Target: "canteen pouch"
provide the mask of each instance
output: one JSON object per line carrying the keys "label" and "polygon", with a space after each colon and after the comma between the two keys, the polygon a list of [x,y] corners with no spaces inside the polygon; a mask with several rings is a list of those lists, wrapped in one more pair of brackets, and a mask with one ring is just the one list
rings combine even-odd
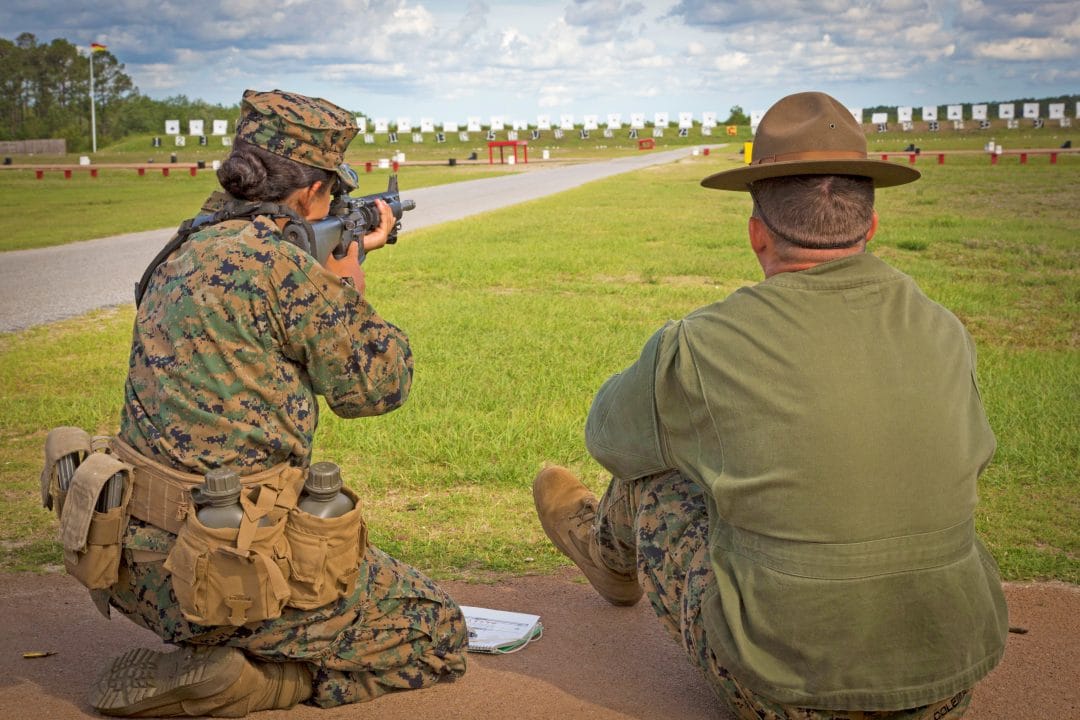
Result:
{"label": "canteen pouch", "polygon": [[[62,502],[63,510],[60,521],[60,533],[66,570],[90,590],[107,589],[117,582],[123,538],[127,527],[127,507],[132,493],[131,466],[105,453],[95,452],[88,455],[76,469]],[[104,511],[97,511],[98,499],[109,480],[118,474],[123,478],[123,487],[119,504]]]}
{"label": "canteen pouch", "polygon": [[[273,511],[276,494],[269,488],[259,487],[241,494],[244,517],[239,528],[208,528],[200,522],[196,512],[189,512],[164,565],[172,575],[173,588],[183,615],[188,621],[211,626],[236,626],[278,617],[289,598],[289,587],[286,579],[288,570],[288,544],[285,538],[286,514]],[[272,519],[266,526],[259,523],[264,516]]]}
{"label": "canteen pouch", "polygon": [[76,454],[80,462],[90,454],[92,441],[90,435],[80,428],[63,426],[51,429],[45,440],[45,463],[40,478],[40,482],[43,508],[56,510],[57,517],[61,517],[67,490],[61,487],[59,462],[69,454]]}
{"label": "canteen pouch", "polygon": [[304,609],[312,609],[321,607],[353,592],[359,571],[359,561],[367,546],[367,531],[359,498],[350,488],[341,489],[354,503],[353,509],[338,517],[322,518],[294,508],[289,513],[285,531],[289,546],[289,582],[290,594],[289,606]]}

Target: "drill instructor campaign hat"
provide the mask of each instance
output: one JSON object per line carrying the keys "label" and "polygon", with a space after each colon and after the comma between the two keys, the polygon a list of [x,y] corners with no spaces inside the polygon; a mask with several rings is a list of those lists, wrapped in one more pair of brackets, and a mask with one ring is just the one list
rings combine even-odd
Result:
{"label": "drill instructor campaign hat", "polygon": [[850,111],[833,97],[819,92],[803,92],[784,97],[772,106],[761,119],[754,138],[750,163],[746,166],[713,174],[701,181],[701,185],[708,188],[737,191],[749,191],[751,183],[762,179],[799,175],[849,175],[872,178],[875,188],[895,186],[911,182],[921,177],[919,172],[907,166],[867,158],[866,140],[862,130]]}
{"label": "drill instructor campaign hat", "polygon": [[241,116],[237,124],[236,138],[300,163],[334,172],[348,191],[357,188],[357,176],[344,162],[345,150],[358,132],[358,127],[351,114],[342,108],[326,100],[278,90],[263,92],[248,89],[244,92],[241,104]]}

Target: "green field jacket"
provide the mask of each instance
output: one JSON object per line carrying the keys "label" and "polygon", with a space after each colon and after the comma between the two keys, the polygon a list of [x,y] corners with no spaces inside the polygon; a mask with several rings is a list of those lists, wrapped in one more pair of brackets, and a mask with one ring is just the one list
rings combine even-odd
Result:
{"label": "green field jacket", "polygon": [[590,410],[585,437],[591,454],[614,475],[631,481],[674,467],[707,489],[711,560],[717,584],[703,599],[702,615],[709,645],[722,665],[755,691],[782,703],[826,709],[882,710],[918,707],[972,686],[1001,660],[1007,631],[1007,614],[996,565],[973,530],[977,480],[996,446],[978,394],[973,341],[955,316],[926,297],[910,278],[869,254],[858,254],[798,272],[781,273],[663,327],[647,343],[638,362],[603,385]]}

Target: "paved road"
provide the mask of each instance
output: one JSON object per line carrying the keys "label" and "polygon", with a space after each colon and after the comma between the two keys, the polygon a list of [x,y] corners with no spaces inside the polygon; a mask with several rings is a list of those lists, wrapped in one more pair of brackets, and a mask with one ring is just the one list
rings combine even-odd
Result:
{"label": "paved road", "polygon": [[[84,314],[90,310],[132,302],[134,286],[145,267],[172,234],[172,227],[46,248],[0,253],[0,332],[9,332]],[[404,195],[415,200],[418,207],[407,215],[403,233],[537,198],[576,187],[587,182],[689,156],[695,149],[689,147],[671,151],[645,153],[601,162],[531,168],[528,172],[495,178],[488,178],[408,191]]]}

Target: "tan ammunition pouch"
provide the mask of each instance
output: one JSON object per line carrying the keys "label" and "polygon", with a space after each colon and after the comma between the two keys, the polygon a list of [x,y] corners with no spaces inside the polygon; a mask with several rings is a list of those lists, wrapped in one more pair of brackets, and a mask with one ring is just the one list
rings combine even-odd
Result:
{"label": "tan ammunition pouch", "polygon": [[[239,529],[205,527],[195,512],[189,513],[164,566],[173,575],[173,587],[183,615],[191,621],[206,625],[239,625],[278,617],[290,596],[287,575],[289,568],[289,548],[285,537],[286,511],[274,512],[278,494],[267,484],[241,493],[241,502],[244,512]],[[290,467],[292,479],[303,480],[302,471]],[[286,492],[293,492],[292,501],[295,505],[295,490],[286,486]],[[260,524],[264,516],[270,520],[267,525]]]}
{"label": "tan ammunition pouch", "polygon": [[[93,438],[78,428],[63,427],[52,430],[46,438],[45,463],[41,478],[43,504],[56,510],[60,521],[60,534],[65,566],[69,573],[91,590],[108,588],[117,582],[122,542],[128,521],[127,508],[132,492],[131,466],[107,454],[106,438]],[[106,483],[118,473],[123,475],[124,481],[120,504],[103,513],[96,510],[98,499]],[[66,491],[60,487],[57,466],[60,459],[71,453],[78,453],[81,461],[71,478]]]}
{"label": "tan ammunition pouch", "polygon": [[290,512],[285,530],[290,550],[290,606],[305,609],[317,608],[353,592],[359,570],[359,561],[367,545],[367,530],[358,496],[351,489],[343,488],[343,492],[354,502],[354,508],[342,516],[331,518],[320,518],[295,508]]}
{"label": "tan ammunition pouch", "polygon": [[110,444],[115,454],[134,466],[134,489],[129,507],[131,515],[179,536],[163,567],[172,572],[174,591],[186,619],[206,625],[238,625],[278,617],[285,605],[306,609],[318,608],[354,591],[360,559],[367,544],[367,531],[358,497],[349,489],[344,490],[356,504],[353,510],[337,518],[317,518],[296,508],[307,471],[284,464],[259,473],[241,477],[243,518],[239,529],[206,528],[197,518],[190,491],[204,482],[203,476],[177,471],[146,458],[115,437]]}

